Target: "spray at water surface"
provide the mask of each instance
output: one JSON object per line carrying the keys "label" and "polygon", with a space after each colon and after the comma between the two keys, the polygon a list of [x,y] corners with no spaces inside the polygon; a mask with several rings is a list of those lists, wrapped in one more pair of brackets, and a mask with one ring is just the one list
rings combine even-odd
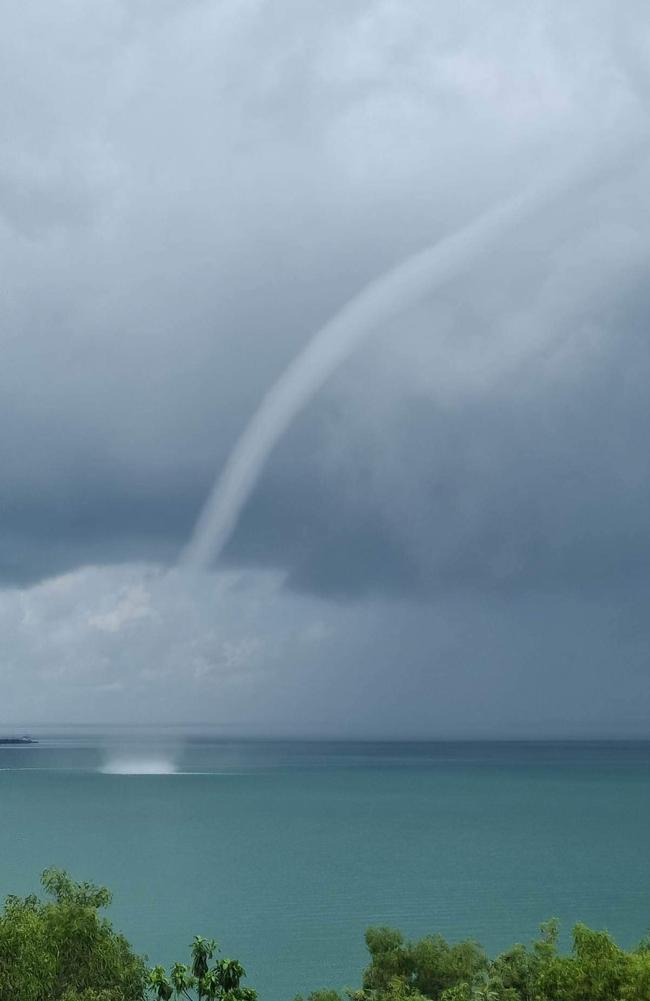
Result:
{"label": "spray at water surface", "polygon": [[297,415],[336,370],[362,342],[386,323],[465,272],[484,258],[506,234],[570,191],[582,185],[601,181],[615,168],[646,145],[645,139],[631,143],[619,135],[604,151],[601,146],[591,154],[532,188],[490,209],[466,226],[410,257],[393,270],[367,285],[315,334],[268,392],[235,445],[200,515],[189,543],[181,556],[181,563],[192,569],[205,569],[219,557],[235,529],[242,510],[257,482],[271,452]]}

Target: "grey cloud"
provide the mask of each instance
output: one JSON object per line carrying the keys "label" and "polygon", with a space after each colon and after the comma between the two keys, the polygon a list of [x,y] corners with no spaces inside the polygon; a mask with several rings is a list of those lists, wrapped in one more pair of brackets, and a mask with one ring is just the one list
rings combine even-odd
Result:
{"label": "grey cloud", "polygon": [[354,608],[289,593],[276,573],[238,572],[185,579],[177,574],[163,575],[155,568],[132,565],[127,568],[86,568],[30,588],[0,592],[3,669],[2,720],[34,723],[127,721],[196,722],[224,734],[398,737],[507,736],[643,736],[647,728],[646,640],[637,628],[648,601],[647,586],[638,604],[620,606],[606,597],[517,595],[512,601],[447,595],[433,606],[378,601]]}
{"label": "grey cloud", "polygon": [[[644,708],[643,659],[650,534],[647,444],[649,208],[646,159],[626,160],[603,183],[575,191],[501,247],[491,261],[382,331],[332,379],[279,444],[225,555],[224,567],[248,581],[232,597],[218,568],[193,588],[153,572],[151,611],[127,622],[130,598],[142,612],[143,565],[172,566],[220,465],[265,391],[318,327],[367,281],[492,204],[612,134],[644,135],[648,128],[650,29],[644,4],[505,2],[487,16],[483,3],[285,2],[117,2],[52,4],[33,0],[4,11],[0,56],[0,269],[0,564],[3,650],[14,717],[46,714],[48,700],[105,718],[125,715],[124,691],[144,701],[152,684],[161,716],[217,703],[218,678],[239,655],[257,663],[248,688],[229,688],[228,709],[243,728],[326,728],[336,685],[345,693],[341,731],[429,733],[437,728],[553,732],[641,729],[634,705]],[[566,720],[539,694],[549,663],[560,677],[570,659],[576,671],[566,683]],[[183,667],[195,654],[206,670],[185,697]],[[603,689],[589,707],[580,706],[580,685],[589,671]],[[630,696],[613,707],[612,662],[619,663]],[[30,700],[35,677],[44,684],[40,709]],[[30,631],[21,618],[25,607],[41,626]],[[52,649],[62,670],[47,681]],[[69,588],[67,603],[54,603],[56,588]],[[303,616],[311,645],[293,627]]]}

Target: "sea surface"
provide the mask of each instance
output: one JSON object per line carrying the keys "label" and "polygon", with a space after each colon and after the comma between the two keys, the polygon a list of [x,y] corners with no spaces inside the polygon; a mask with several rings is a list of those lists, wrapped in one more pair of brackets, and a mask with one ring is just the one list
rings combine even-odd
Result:
{"label": "sea surface", "polygon": [[117,729],[101,733],[81,729],[60,734],[40,732],[37,746],[0,747],[0,895],[36,891],[40,871],[49,864],[67,868],[75,877],[108,884],[115,896],[108,916],[154,964],[185,960],[194,933],[218,938],[224,954],[240,958],[264,1001],[285,1001],[319,987],[357,985],[366,960],[363,933],[370,924],[396,926],[412,937],[439,932],[453,940],[472,936],[492,952],[533,936],[542,919],[559,916],[566,936],[577,919],[611,931],[624,946],[633,945],[650,927],[650,743],[324,743],[226,741],[180,731],[132,733]]}

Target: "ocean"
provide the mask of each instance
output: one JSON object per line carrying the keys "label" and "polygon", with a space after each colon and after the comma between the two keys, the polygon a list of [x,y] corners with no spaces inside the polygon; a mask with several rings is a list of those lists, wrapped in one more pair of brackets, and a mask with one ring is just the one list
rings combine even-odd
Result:
{"label": "ocean", "polygon": [[468,742],[396,743],[229,741],[170,728],[155,737],[121,730],[38,733],[38,745],[0,748],[0,894],[37,891],[39,874],[48,864],[67,868],[74,877],[107,884],[115,895],[108,916],[153,964],[185,960],[194,934],[217,938],[223,954],[240,958],[263,1001],[286,1001],[317,988],[357,986],[366,961],[363,932],[370,925],[394,925],[411,937],[438,932],[453,940],[471,936],[492,952],[534,936],[541,920],[558,916],[568,945],[571,925],[578,920],[609,930],[628,947],[650,930],[650,743],[496,743]]}

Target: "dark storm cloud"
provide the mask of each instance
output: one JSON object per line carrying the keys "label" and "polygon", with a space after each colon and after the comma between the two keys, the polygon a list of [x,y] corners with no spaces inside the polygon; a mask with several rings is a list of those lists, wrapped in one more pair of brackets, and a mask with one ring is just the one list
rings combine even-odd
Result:
{"label": "dark storm cloud", "polygon": [[[124,718],[154,704],[161,719],[213,709],[249,731],[401,733],[461,732],[640,732],[647,700],[643,680],[650,546],[648,429],[650,204],[646,154],[623,148],[645,136],[650,122],[650,28],[643,4],[505,2],[487,16],[484,4],[231,2],[31,2],[5,10],[0,48],[0,339],[0,616],[7,699],[13,718]],[[620,136],[621,161],[512,233],[484,264],[382,329],[329,382],[279,443],[216,572],[192,582],[159,569],[173,565],[218,471],[264,393],[317,328],[367,281],[587,149],[610,148]],[[543,687],[549,672],[566,688],[563,710]],[[580,690],[588,674],[599,694],[585,708]],[[619,701],[611,664],[616,663],[629,697]]]}
{"label": "dark storm cloud", "polygon": [[232,559],[269,557],[290,570],[290,584],[341,596],[376,591],[422,595],[466,588],[492,591],[588,589],[623,585],[645,578],[650,541],[646,502],[650,477],[645,439],[650,413],[646,390],[650,366],[647,330],[650,305],[645,285],[648,243],[644,233],[647,205],[642,195],[629,219],[618,204],[614,229],[598,214],[596,226],[576,240],[571,221],[568,249],[554,255],[554,243],[568,239],[554,224],[535,228],[534,249],[522,245],[529,275],[509,257],[448,294],[443,308],[426,307],[419,317],[407,316],[370,352],[363,352],[278,450],[229,550]]}
{"label": "dark storm cloud", "polygon": [[[605,31],[613,14],[605,4],[588,20],[594,55],[573,36],[574,18],[507,6],[490,27],[449,10],[414,5],[407,14],[377,3],[329,7],[316,18],[301,6],[104,5],[91,18],[82,5],[68,4],[57,14],[37,3],[28,5],[4,40],[6,140],[0,188],[5,286],[2,388],[3,410],[0,560],[6,580],[36,578],[89,560],[172,559],[186,537],[214,473],[261,394],[315,327],[366,279],[534,174],[537,154],[554,164],[573,129],[593,130],[596,109],[603,129],[636,107],[637,96]],[[446,458],[446,417],[430,401],[418,407],[417,390],[404,377],[376,431],[384,452],[401,447],[407,461],[381,473],[381,497],[358,486],[364,463],[331,466],[326,450],[328,400],[317,402],[305,419],[312,435],[292,434],[255,498],[228,557],[280,563],[296,585],[344,593],[431,583],[458,575],[491,580],[490,561],[500,560],[499,521],[506,515],[527,523],[526,504],[510,512],[515,465],[499,468],[501,504],[493,496],[495,470],[477,474]],[[501,390],[449,427],[450,434],[471,439],[474,419],[502,438],[497,413],[510,405]],[[453,497],[489,489],[494,523],[461,529]],[[410,492],[432,512],[428,522],[420,509],[418,553],[389,510]],[[338,401],[344,415],[337,450],[365,451],[342,427],[363,401],[354,388]],[[537,562],[535,533],[511,557],[529,566]],[[554,496],[553,456],[549,454],[539,487]],[[428,541],[432,534],[459,539],[457,556]],[[483,538],[488,551],[480,573],[465,549],[480,550]],[[509,281],[514,298],[527,277],[516,263]],[[367,350],[355,366],[359,381],[373,374]],[[478,310],[457,326],[485,323]],[[435,314],[421,338],[436,338]],[[520,48],[511,52],[509,38],[521,31]],[[504,302],[498,320],[511,316],[513,304]],[[645,409],[628,418],[642,426]]]}

